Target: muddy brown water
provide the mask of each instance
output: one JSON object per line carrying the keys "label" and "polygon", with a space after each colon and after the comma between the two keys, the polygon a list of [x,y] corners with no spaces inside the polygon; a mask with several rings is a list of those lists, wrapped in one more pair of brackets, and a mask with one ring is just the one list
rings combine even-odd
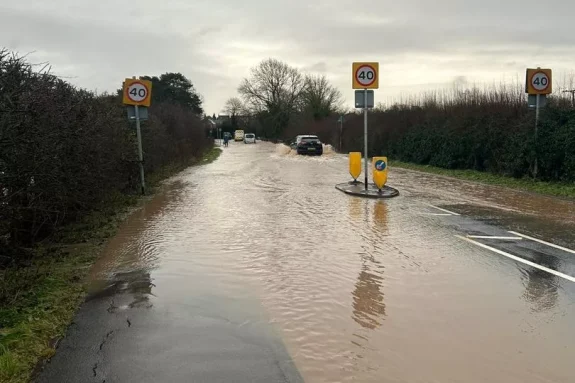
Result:
{"label": "muddy brown water", "polygon": [[401,190],[401,196],[388,201],[355,199],[335,190],[333,185],[348,179],[346,157],[327,151],[323,157],[294,156],[286,147],[261,142],[255,145],[232,143],[215,163],[187,170],[167,183],[161,192],[127,220],[93,269],[91,293],[132,288],[142,295],[142,303],[154,311],[154,302],[167,302],[175,308],[184,303],[187,295],[207,291],[229,297],[251,294],[261,302],[262,310],[277,330],[306,382],[575,382],[575,330],[575,294],[570,282],[551,280],[545,275],[517,266],[514,262],[472,247],[454,237],[454,225],[425,203],[443,206],[489,223],[510,225],[537,234],[541,231],[564,245],[574,244],[575,204],[571,202],[392,168],[389,183]]}

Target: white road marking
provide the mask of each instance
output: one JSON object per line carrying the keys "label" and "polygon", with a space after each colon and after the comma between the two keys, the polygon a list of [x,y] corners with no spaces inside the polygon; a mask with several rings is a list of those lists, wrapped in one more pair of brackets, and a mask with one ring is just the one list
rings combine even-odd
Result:
{"label": "white road marking", "polygon": [[517,237],[496,236],[481,236],[471,235],[467,235],[467,238],[482,239],[487,239],[506,240],[522,240],[523,238],[519,236]]}
{"label": "white road marking", "polygon": [[452,216],[452,214],[444,213],[434,213],[426,212],[422,212],[420,213],[425,215],[440,216]]}
{"label": "white road marking", "polygon": [[535,238],[516,232],[512,231],[509,231],[509,233],[520,236],[521,237],[544,244],[548,246],[553,247],[560,250],[574,254],[575,254],[575,250],[572,250],[552,243],[548,242]]}
{"label": "white road marking", "polygon": [[449,214],[452,215],[459,216],[460,214],[453,212],[450,211],[436,206],[429,204],[425,204],[427,205],[434,208]]}
{"label": "white road marking", "polygon": [[524,259],[500,250],[465,237],[458,235],[454,236],[458,238],[466,241],[478,246],[509,258],[516,261],[533,267],[557,276],[572,282],[575,282],[575,277],[570,276],[559,272]]}

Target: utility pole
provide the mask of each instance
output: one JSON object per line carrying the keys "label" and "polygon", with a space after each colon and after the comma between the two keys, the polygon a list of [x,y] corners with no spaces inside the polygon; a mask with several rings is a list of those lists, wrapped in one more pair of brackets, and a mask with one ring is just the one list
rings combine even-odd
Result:
{"label": "utility pole", "polygon": [[569,90],[565,90],[562,92],[567,93],[571,93],[571,106],[574,107],[575,107],[575,89],[571,89]]}
{"label": "utility pole", "polygon": [[340,115],[340,118],[338,119],[339,127],[339,148],[340,154],[342,151],[342,142],[343,124],[343,119],[344,119],[343,115]]}

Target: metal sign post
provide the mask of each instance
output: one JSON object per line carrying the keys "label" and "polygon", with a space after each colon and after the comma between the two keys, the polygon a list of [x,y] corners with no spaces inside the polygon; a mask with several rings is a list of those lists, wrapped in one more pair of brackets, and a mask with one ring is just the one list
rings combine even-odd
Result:
{"label": "metal sign post", "polygon": [[526,74],[526,92],[530,97],[535,96],[535,125],[534,138],[535,154],[533,170],[533,177],[537,179],[538,169],[538,128],[540,112],[540,108],[546,104],[546,95],[552,93],[552,73],[551,69],[543,69],[539,67],[536,69],[527,69]]}
{"label": "metal sign post", "polygon": [[365,190],[367,190],[369,186],[368,182],[369,164],[369,147],[367,141],[367,110],[369,109],[368,98],[368,89],[379,89],[379,63],[375,62],[354,62],[352,65],[352,70],[353,74],[352,79],[352,85],[353,89],[363,89],[363,135],[365,178]]}
{"label": "metal sign post", "polygon": [[540,108],[540,94],[536,95],[535,117],[535,153],[536,153],[534,161],[534,169],[533,173],[535,179],[536,178],[538,173],[538,157],[537,152],[538,130],[539,114]]}
{"label": "metal sign post", "polygon": [[143,153],[142,142],[140,122],[139,109],[138,105],[134,106],[135,111],[136,129],[138,145],[138,157],[140,173],[141,185],[141,193],[145,195],[145,179],[143,161]]}
{"label": "metal sign post", "polygon": [[365,190],[368,190],[369,157],[368,156],[368,89],[379,89],[379,78],[378,73],[379,67],[379,63],[375,62],[354,62],[352,65],[352,89],[363,89],[363,100],[364,124],[364,154]]}
{"label": "metal sign post", "polygon": [[369,189],[368,188],[368,174],[369,170],[368,151],[368,102],[367,89],[364,89],[364,170],[365,176],[364,180],[365,184],[365,190]]}
{"label": "metal sign post", "polygon": [[[134,116],[136,124],[136,130],[138,149],[138,157],[141,185],[141,193],[145,195],[146,189],[143,159],[143,152],[141,128],[140,121],[141,119],[139,107],[149,107],[151,102],[151,81],[136,79],[135,76],[130,79],[125,79],[123,86],[123,103],[129,107],[133,105],[134,111]],[[147,120],[147,112],[143,117]]]}

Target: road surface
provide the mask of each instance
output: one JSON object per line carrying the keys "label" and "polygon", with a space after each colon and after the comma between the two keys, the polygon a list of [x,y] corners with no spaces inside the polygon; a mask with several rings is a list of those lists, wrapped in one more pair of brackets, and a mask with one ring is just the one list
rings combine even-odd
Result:
{"label": "road surface", "polygon": [[53,358],[37,381],[42,382],[410,382],[507,382],[575,382],[575,251],[575,202],[391,168],[388,184],[401,190],[400,197],[384,201],[357,199],[335,190],[334,184],[348,180],[346,156],[332,153],[312,158],[293,155],[286,147],[260,142],[254,146],[231,142],[217,162],[188,170],[171,180],[160,193],[126,221],[93,270],[89,297]]}

